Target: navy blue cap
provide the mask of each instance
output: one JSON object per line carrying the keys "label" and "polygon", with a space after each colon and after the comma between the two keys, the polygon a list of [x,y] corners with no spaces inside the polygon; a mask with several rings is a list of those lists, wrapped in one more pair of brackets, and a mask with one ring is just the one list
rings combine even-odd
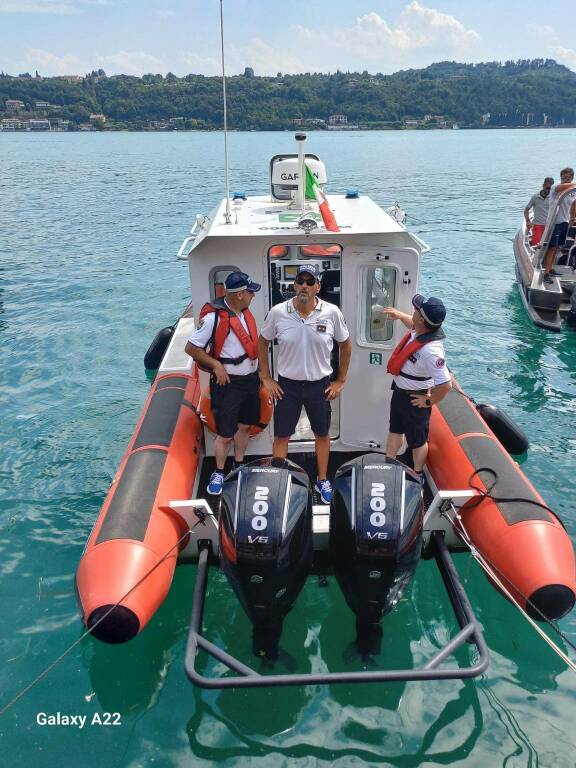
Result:
{"label": "navy blue cap", "polygon": [[225,287],[228,292],[239,292],[243,290],[247,290],[254,293],[260,291],[262,285],[255,283],[245,272],[231,272],[225,280]]}
{"label": "navy blue cap", "polygon": [[313,264],[305,264],[299,266],[297,270],[297,276],[303,273],[307,273],[315,278],[316,282],[320,282],[320,271],[317,265]]}
{"label": "navy blue cap", "polygon": [[430,297],[426,299],[423,295],[418,294],[413,297],[412,302],[413,306],[419,310],[427,324],[434,327],[440,327],[446,316],[446,309],[444,304],[441,299],[434,297]]}

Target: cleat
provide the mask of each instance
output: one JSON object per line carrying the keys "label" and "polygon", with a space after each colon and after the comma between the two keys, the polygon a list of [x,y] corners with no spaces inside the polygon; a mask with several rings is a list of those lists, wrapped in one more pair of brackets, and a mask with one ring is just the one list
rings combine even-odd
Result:
{"label": "cleat", "polygon": [[211,475],[209,483],[207,489],[208,494],[215,496],[220,495],[222,492],[223,483],[224,479],[224,472],[219,470],[215,470]]}
{"label": "cleat", "polygon": [[322,503],[328,505],[332,502],[332,487],[330,481],[326,479],[324,480],[317,479],[315,483],[315,489],[319,492]]}

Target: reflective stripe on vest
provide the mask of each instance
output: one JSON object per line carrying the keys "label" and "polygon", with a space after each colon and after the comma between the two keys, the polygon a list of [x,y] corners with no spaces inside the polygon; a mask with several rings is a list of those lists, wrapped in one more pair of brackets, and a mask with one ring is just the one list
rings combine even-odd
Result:
{"label": "reflective stripe on vest", "polygon": [[[247,333],[238,316],[225,304],[223,299],[218,299],[213,302],[205,303],[200,312],[200,319],[216,311],[215,327],[211,338],[206,346],[206,350],[214,358],[225,364],[238,365],[249,357],[252,361],[257,359],[257,338],[258,334],[255,319],[249,309],[245,309],[243,312],[249,332]],[[234,332],[246,353],[238,358],[221,358],[220,356],[224,343],[231,329]]]}

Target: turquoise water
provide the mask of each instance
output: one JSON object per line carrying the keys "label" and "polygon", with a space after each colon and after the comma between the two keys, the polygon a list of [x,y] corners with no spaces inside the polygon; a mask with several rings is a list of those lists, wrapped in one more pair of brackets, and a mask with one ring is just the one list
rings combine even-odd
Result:
{"label": "turquoise water", "polygon": [[[188,301],[187,267],[174,257],[197,212],[207,213],[222,194],[222,136],[217,134],[0,134],[0,405],[0,707],[14,696],[82,634],[74,593],[74,573],[86,540],[133,429],[150,384],[143,367],[143,354],[157,329],[173,321]],[[195,568],[180,566],[167,602],[142,635],[125,647],[109,647],[87,638],[0,719],[2,766],[119,766],[344,766],[574,766],[576,678],[491,587],[468,556],[459,556],[458,564],[492,653],[490,670],[475,682],[441,682],[228,692],[195,691],[184,676],[183,663]],[[575,541],[576,337],[571,328],[556,336],[533,327],[524,312],[514,284],[512,239],[524,206],[543,178],[575,163],[576,130],[309,134],[308,149],[325,159],[333,192],[355,186],[386,206],[397,200],[408,210],[410,227],[433,247],[423,264],[422,290],[443,296],[449,308],[447,347],[450,363],[462,384],[476,400],[497,403],[526,430],[532,445],[522,467],[550,505],[560,513]],[[352,662],[353,622],[333,579],[325,589],[311,579],[284,625],[282,669],[343,669]],[[433,565],[423,562],[410,595],[386,621],[381,662],[392,667],[410,666],[431,655],[455,627]],[[266,190],[269,157],[293,149],[291,133],[231,134],[231,187],[252,194]],[[205,620],[207,634],[250,662],[250,626],[220,573],[212,574]],[[88,716],[85,728],[38,725],[35,718],[40,712]],[[90,724],[94,713],[120,712],[119,726]],[[576,643],[575,614],[560,621],[561,630]]]}

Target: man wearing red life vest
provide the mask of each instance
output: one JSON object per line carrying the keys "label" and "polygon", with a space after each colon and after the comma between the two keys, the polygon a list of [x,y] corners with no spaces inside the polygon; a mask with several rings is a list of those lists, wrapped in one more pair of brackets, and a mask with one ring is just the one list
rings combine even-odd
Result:
{"label": "man wearing red life vest", "polygon": [[395,319],[399,319],[409,330],[394,350],[389,360],[387,369],[393,376],[390,424],[385,454],[390,458],[396,458],[404,436],[413,456],[414,469],[421,474],[427,457],[429,424],[432,405],[438,403],[451,389],[451,376],[446,366],[443,343],[444,333],[441,327],[446,315],[445,306],[440,299],[433,297],[427,299],[418,294],[411,300],[415,311],[410,315],[388,306],[382,312]]}
{"label": "man wearing red life vest", "polygon": [[259,423],[260,407],[257,350],[257,331],[254,317],[248,308],[256,292],[262,287],[251,280],[247,273],[233,272],[226,278],[225,285],[226,292],[225,297],[208,303],[202,309],[198,326],[189,338],[185,350],[201,367],[211,371],[210,391],[212,410],[216,421],[217,436],[214,443],[216,467],[210,478],[207,490],[210,495],[221,495],[224,476],[224,468],[230,443],[234,441],[234,467],[242,465],[250,434],[250,426]]}

